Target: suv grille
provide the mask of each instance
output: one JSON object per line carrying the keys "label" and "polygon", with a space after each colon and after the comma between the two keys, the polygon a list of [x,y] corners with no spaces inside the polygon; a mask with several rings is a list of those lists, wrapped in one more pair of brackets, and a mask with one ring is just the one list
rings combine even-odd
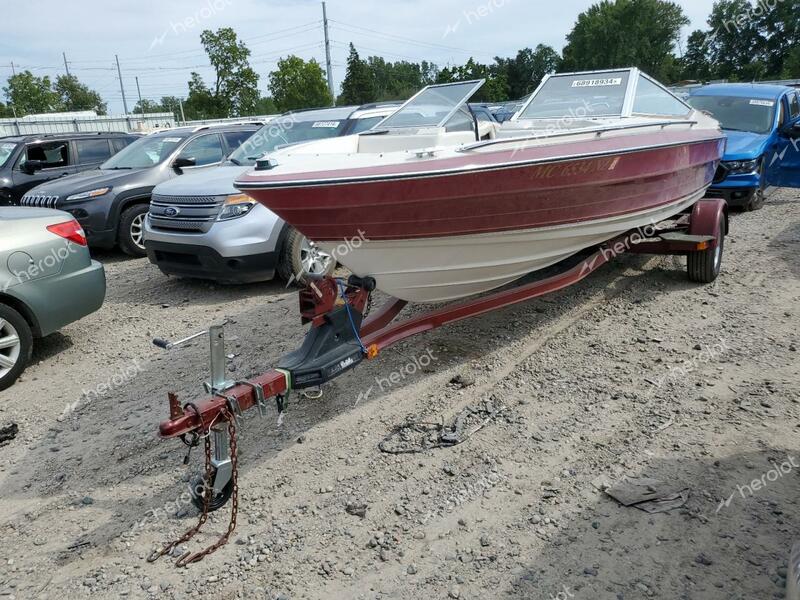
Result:
{"label": "suv grille", "polygon": [[223,205],[226,196],[174,196],[152,195],[150,210],[150,224],[155,229],[188,232],[207,232],[216,220]]}
{"label": "suv grille", "polygon": [[59,200],[59,196],[49,196],[37,194],[31,194],[29,195],[25,195],[21,200],[21,205],[25,206],[47,208],[55,208]]}

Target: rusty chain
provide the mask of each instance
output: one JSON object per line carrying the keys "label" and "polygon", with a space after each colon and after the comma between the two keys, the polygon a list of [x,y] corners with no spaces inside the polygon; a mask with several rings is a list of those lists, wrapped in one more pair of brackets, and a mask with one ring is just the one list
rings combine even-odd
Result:
{"label": "rusty chain", "polygon": [[[238,452],[237,431],[234,416],[227,407],[221,411],[222,419],[227,420],[229,437],[233,487],[231,500],[232,504],[231,513],[231,519],[226,533],[215,543],[204,550],[193,554],[186,552],[174,563],[178,567],[184,567],[202,560],[222,547],[227,544],[236,527],[238,512]],[[210,500],[213,490],[213,471],[211,455],[211,446],[210,431],[208,431],[205,438],[205,451],[206,473],[205,482],[206,492],[203,503],[203,509],[197,525],[188,531],[179,539],[166,546],[160,551],[156,551],[148,558],[148,562],[154,562],[163,556],[172,553],[176,547],[191,540],[200,530],[208,520]]]}

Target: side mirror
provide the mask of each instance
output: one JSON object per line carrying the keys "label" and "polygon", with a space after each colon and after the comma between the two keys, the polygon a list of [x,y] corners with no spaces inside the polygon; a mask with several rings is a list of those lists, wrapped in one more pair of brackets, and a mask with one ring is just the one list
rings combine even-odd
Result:
{"label": "side mirror", "polygon": [[173,163],[172,167],[177,170],[180,170],[187,167],[192,167],[196,166],[196,159],[188,157],[177,157]]}
{"label": "side mirror", "polygon": [[44,162],[37,160],[26,160],[20,167],[23,172],[29,175],[33,175],[34,173],[43,169],[44,167]]}
{"label": "side mirror", "polygon": [[800,138],[800,121],[797,121],[787,129],[787,135],[791,138],[796,138],[794,139]]}

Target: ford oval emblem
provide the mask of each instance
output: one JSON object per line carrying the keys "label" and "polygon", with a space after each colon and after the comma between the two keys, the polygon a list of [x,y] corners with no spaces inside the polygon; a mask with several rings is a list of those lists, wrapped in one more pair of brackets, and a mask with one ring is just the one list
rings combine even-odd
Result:
{"label": "ford oval emblem", "polygon": [[176,207],[167,207],[164,211],[164,215],[168,217],[175,217],[179,215],[180,213],[180,209]]}

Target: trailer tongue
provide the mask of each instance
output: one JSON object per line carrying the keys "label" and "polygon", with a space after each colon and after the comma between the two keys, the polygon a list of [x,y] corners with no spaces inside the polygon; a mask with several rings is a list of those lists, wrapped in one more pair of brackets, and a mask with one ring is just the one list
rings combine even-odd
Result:
{"label": "trailer tongue", "polygon": [[258,409],[262,417],[267,415],[273,399],[281,422],[291,391],[316,388],[354,369],[365,360],[375,359],[381,351],[405,339],[451,323],[481,315],[563,289],[578,282],[623,253],[687,255],[690,280],[701,283],[711,283],[719,276],[727,226],[727,207],[722,200],[701,200],[687,213],[668,225],[633,231],[603,244],[595,253],[572,268],[555,276],[438,309],[397,323],[393,323],[407,303],[391,297],[372,317],[365,319],[376,282],[370,278],[350,277],[347,281],[331,278],[317,279],[299,293],[301,321],[311,326],[300,349],[283,356],[277,368],[249,381],[228,381],[226,376],[223,326],[217,326],[178,342],[154,341],[155,345],[168,350],[204,335],[210,336],[211,379],[205,386],[211,397],[201,402],[182,405],[175,394],[169,394],[170,418],[159,426],[162,438],[180,438],[191,449],[203,443],[205,456],[205,471],[192,480],[193,502],[201,512],[199,523],[178,540],[153,553],[148,560],[152,562],[168,554],[197,535],[211,513],[232,500],[231,520],[227,531],[217,542],[201,552],[184,554],[176,561],[176,566],[185,566],[201,560],[227,543],[236,526],[238,495],[237,419],[249,410]]}

